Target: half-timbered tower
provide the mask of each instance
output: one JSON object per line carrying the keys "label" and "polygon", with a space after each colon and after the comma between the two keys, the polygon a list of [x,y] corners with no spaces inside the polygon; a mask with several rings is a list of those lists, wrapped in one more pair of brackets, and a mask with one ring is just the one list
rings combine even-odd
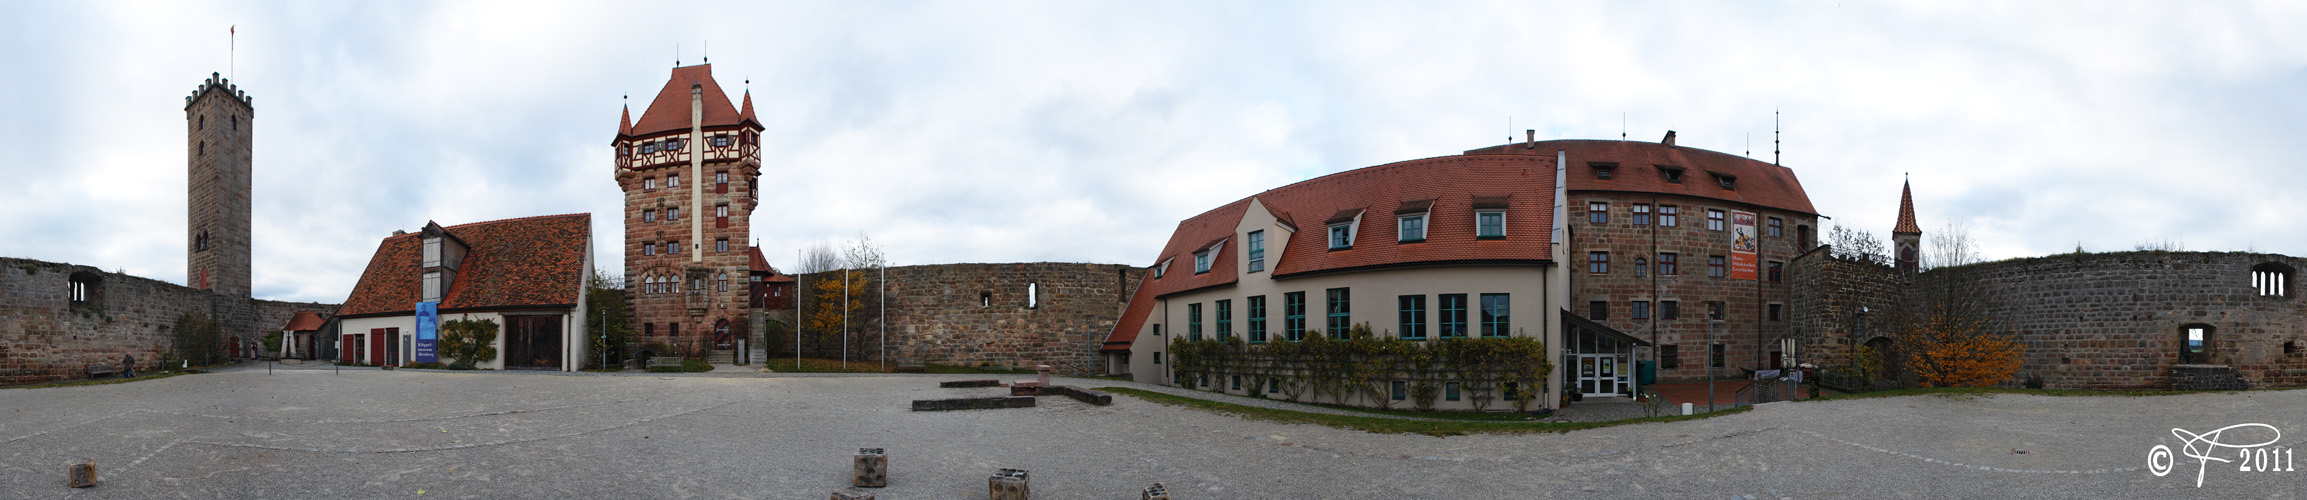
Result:
{"label": "half-timbered tower", "polygon": [[667,344],[674,352],[649,352],[657,356],[685,355],[702,356],[713,350],[733,349],[748,315],[749,219],[758,202],[759,134],[763,128],[755,117],[748,92],[735,107],[712,76],[710,64],[674,68],[668,82],[636,122],[627,108],[613,144],[615,158],[614,176],[625,196],[625,273],[641,346]]}
{"label": "half-timbered tower", "polygon": [[253,123],[252,99],[218,74],[214,73],[186,98],[188,173],[188,251],[186,283],[191,288],[208,290],[237,297],[251,296],[252,129]]}

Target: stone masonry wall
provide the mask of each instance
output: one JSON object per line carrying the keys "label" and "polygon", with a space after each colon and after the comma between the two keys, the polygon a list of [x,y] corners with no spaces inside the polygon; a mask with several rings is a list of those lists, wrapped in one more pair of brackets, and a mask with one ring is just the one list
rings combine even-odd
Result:
{"label": "stone masonry wall", "polygon": [[2294,283],[2288,297],[2261,297],[2252,287],[2250,268],[2261,263],[2282,263],[2294,269],[2307,268],[2307,260],[2280,255],[2231,252],[2128,252],[2060,255],[1972,265],[1951,269],[1978,277],[1993,300],[1995,313],[2018,331],[2027,350],[2022,373],[2041,375],[2052,388],[2170,388],[2185,326],[2200,324],[2212,327],[2207,349],[2211,359],[2197,363],[2232,366],[2251,387],[2294,386],[2307,382],[2307,306]]}
{"label": "stone masonry wall", "polygon": [[[939,364],[1028,368],[1047,363],[1064,374],[1089,374],[1097,367],[1095,354],[1105,335],[1112,329],[1144,269],[1124,265],[1040,262],[1036,263],[932,265],[888,268],[888,328],[890,356],[896,359],[918,359]],[[1037,286],[1038,306],[1027,306],[1027,285]]]}
{"label": "stone masonry wall", "polygon": [[1857,347],[1871,339],[1890,335],[1881,325],[1908,281],[1908,276],[1887,264],[1851,260],[1833,256],[1831,247],[1821,246],[1790,262],[1789,278],[1793,284],[1792,305],[1793,333],[1802,340],[1802,362],[1833,368],[1846,366],[1851,363]]}
{"label": "stone masonry wall", "polygon": [[[141,370],[157,368],[172,339],[171,329],[183,314],[196,311],[217,319],[221,338],[248,340],[260,337],[263,331],[279,329],[299,310],[312,310],[326,317],[334,315],[340,305],[254,300],[194,289],[172,283],[104,271],[98,268],[0,257],[0,386],[84,378],[87,364],[118,365],[123,355],[134,355]],[[97,278],[99,284],[91,291],[90,305],[75,309],[69,303],[69,280],[76,273]]]}

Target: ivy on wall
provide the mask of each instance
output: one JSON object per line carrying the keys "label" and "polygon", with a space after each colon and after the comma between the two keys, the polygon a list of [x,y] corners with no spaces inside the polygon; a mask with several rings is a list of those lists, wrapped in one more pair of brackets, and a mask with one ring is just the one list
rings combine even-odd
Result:
{"label": "ivy on wall", "polygon": [[1241,376],[1249,393],[1263,397],[1271,389],[1291,401],[1315,399],[1344,404],[1357,397],[1389,409],[1396,403],[1391,396],[1392,381],[1406,381],[1408,399],[1418,410],[1430,410],[1445,383],[1457,382],[1475,410],[1485,410],[1503,393],[1517,411],[1527,411],[1553,368],[1542,341],[1527,337],[1454,339],[1415,341],[1372,337],[1367,323],[1356,326],[1339,340],[1312,331],[1305,341],[1244,344],[1238,336],[1223,340],[1172,340],[1169,350],[1175,382],[1184,387],[1198,387],[1200,383],[1229,384],[1232,376]]}

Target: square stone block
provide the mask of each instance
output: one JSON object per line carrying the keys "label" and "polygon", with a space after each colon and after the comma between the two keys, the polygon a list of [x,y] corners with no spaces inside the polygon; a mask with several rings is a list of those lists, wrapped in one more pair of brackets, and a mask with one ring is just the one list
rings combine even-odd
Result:
{"label": "square stone block", "polygon": [[887,456],[883,448],[864,448],[854,457],[853,474],[853,486],[863,488],[877,488],[886,486],[887,472]]}
{"label": "square stone block", "polygon": [[69,470],[70,487],[77,488],[93,487],[99,482],[93,462],[72,465]]}
{"label": "square stone block", "polygon": [[1028,472],[1021,469],[1001,468],[989,480],[989,500],[1029,500],[1030,494]]}
{"label": "square stone block", "polygon": [[830,498],[832,500],[874,500],[877,496],[872,492],[853,487],[839,490],[833,492]]}

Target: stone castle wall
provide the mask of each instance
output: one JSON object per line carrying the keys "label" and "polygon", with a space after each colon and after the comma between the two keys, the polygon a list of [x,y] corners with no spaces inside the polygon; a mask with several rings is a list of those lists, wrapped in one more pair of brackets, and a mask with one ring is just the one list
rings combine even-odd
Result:
{"label": "stone castle wall", "polygon": [[[888,268],[888,345],[891,359],[917,359],[938,364],[1027,368],[1046,363],[1066,374],[1090,374],[1097,368],[1096,351],[1113,327],[1144,269],[1123,265],[1043,262],[998,264],[958,264]],[[1027,285],[1034,285],[1037,304],[1028,305]],[[868,325],[861,332],[874,332]]]}
{"label": "stone castle wall", "polygon": [[1887,264],[1833,257],[1831,247],[1822,246],[1793,260],[1790,264],[1788,279],[1793,283],[1792,305],[1793,334],[1802,340],[1802,362],[1824,367],[1843,367],[1851,363],[1858,347],[1871,339],[1891,335],[1883,326],[1888,315],[1908,281],[1908,276]]}
{"label": "stone castle wall", "polygon": [[2018,331],[2027,351],[2022,373],[2042,376],[2047,387],[2130,389],[2171,387],[2173,366],[2178,364],[2183,328],[2198,324],[2213,327],[2208,350],[2212,358],[2199,363],[2232,366],[2251,387],[2294,386],[2307,382],[2307,307],[2294,283],[2289,297],[2261,297],[2252,286],[2251,267],[2272,261],[2302,270],[2307,260],[2280,255],[2232,252],[2126,252],[2059,255],[1972,265],[1940,271],[1962,272],[1979,279],[1994,306],[1992,313]]}
{"label": "stone castle wall", "polygon": [[[222,340],[259,338],[263,332],[280,328],[299,310],[310,310],[328,317],[334,315],[340,305],[282,302],[235,297],[146,278],[107,272],[98,268],[0,257],[0,386],[84,378],[87,364],[119,365],[124,355],[134,355],[141,370],[157,368],[171,345],[172,329],[181,315],[198,312],[217,320]],[[70,279],[76,274],[97,280],[88,304],[76,309],[69,304]]]}
{"label": "stone castle wall", "polygon": [[[2198,324],[2212,328],[2204,364],[2229,366],[2251,387],[2307,385],[2307,307],[2294,283],[2288,297],[2263,297],[2252,287],[2251,268],[2262,263],[2278,263],[2300,270],[2307,260],[2272,254],[2208,252],[2125,252],[2059,255],[1985,263],[1927,271],[1925,278],[1978,279],[1977,293],[1988,298],[1989,313],[2016,332],[2026,349],[2020,373],[2004,385],[2017,385],[2027,376],[2040,376],[2049,388],[2127,389],[2171,389],[2185,328]],[[1807,360],[1831,367],[1847,365],[1850,343],[1892,334],[1870,315],[1856,340],[1849,334],[1852,309],[1863,305],[1886,311],[1910,281],[1887,266],[1826,257],[1822,251],[1795,261],[1796,303],[1801,330],[1811,336]]]}

